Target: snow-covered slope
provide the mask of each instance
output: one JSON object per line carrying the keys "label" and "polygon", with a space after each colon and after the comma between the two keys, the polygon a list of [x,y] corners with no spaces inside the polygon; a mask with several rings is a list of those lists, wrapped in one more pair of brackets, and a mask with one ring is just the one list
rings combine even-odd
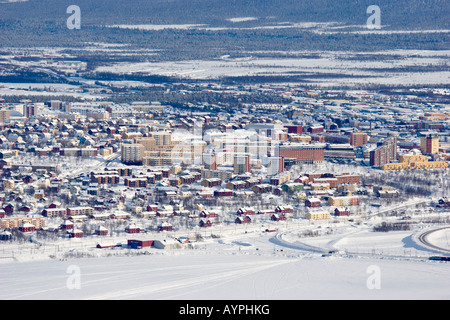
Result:
{"label": "snow-covered slope", "polygon": [[[249,254],[244,252],[229,254],[199,252],[195,253],[179,253],[137,256],[133,257],[116,257],[59,261],[42,261],[0,265],[1,300],[13,299],[137,299],[218,300],[226,299],[287,300],[311,299],[450,299],[448,264],[440,262],[432,262],[368,259],[349,259],[333,257],[321,258],[304,257],[300,258],[289,257],[278,254],[273,256]],[[374,275],[372,265],[379,270],[379,287],[375,288],[370,284]],[[79,289],[74,284],[73,277],[79,276]],[[80,273],[72,273],[76,269]]]}
{"label": "snow-covered slope", "polygon": [[[299,238],[294,230],[275,233],[263,233],[255,231],[223,234],[220,238],[211,238],[197,244],[194,249],[166,250],[151,248],[132,250],[122,248],[96,249],[95,242],[69,242],[73,249],[61,244],[51,249],[33,249],[31,244],[14,252],[14,260],[5,256],[0,262],[0,300],[15,299],[90,299],[212,300],[284,300],[319,299],[450,299],[449,262],[429,261],[428,257],[436,253],[418,245],[414,239],[421,231],[382,233],[375,233],[363,227],[352,232],[336,232],[330,235],[310,238]],[[434,234],[432,240],[444,246],[445,232]],[[86,253],[89,258],[67,258],[78,253]],[[322,255],[330,249],[341,250],[338,254]],[[46,253],[46,259],[38,254],[39,250]],[[55,253],[54,258],[49,260],[49,253]]]}

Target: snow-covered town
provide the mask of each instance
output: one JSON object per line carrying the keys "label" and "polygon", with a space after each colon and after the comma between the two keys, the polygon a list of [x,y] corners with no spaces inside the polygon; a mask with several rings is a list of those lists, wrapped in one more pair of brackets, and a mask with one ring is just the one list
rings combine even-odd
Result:
{"label": "snow-covered town", "polygon": [[[448,30],[442,2],[431,1],[425,13],[419,0],[406,3],[380,0],[378,5],[353,5],[324,0],[313,11],[305,1],[257,1],[251,4],[214,1],[165,1],[91,2],[84,0],[68,5],[52,0],[0,1],[1,46],[0,51],[0,284],[0,300],[49,299],[241,300],[358,299],[449,299],[448,262],[450,258],[450,110]],[[210,310],[208,317],[218,310],[189,308],[189,304],[180,309],[180,315]],[[250,312],[269,311],[256,304]],[[408,7],[411,18],[399,9]]]}
{"label": "snow-covered town", "polygon": [[[132,102],[127,106],[106,102],[69,103],[64,101],[35,102],[28,100],[12,103],[3,100],[2,160],[1,262],[23,261],[63,261],[70,259],[117,256],[215,254],[297,257],[389,259],[425,262],[450,251],[447,238],[450,215],[448,195],[448,110],[436,105],[433,109],[417,103],[413,109],[407,99],[399,102],[387,97],[358,92],[339,100],[330,99],[330,95],[344,95],[340,93],[302,91],[296,88],[291,92],[295,102],[276,106],[256,105],[234,112],[227,112],[219,107],[198,106],[199,111],[188,111],[154,102]],[[420,237],[430,230],[436,230],[432,237]]]}

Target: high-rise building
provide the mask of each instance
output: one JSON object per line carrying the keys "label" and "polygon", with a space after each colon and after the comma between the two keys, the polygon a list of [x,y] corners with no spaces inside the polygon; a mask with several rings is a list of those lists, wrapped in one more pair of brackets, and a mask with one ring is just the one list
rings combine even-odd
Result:
{"label": "high-rise building", "polygon": [[350,144],[355,147],[358,147],[364,145],[368,143],[369,139],[367,134],[363,132],[354,132],[350,134]]}
{"label": "high-rise building", "polygon": [[143,161],[143,148],[144,148],[142,144],[122,144],[121,147],[121,159],[123,163],[128,164],[137,165],[141,165]]}
{"label": "high-rise building", "polygon": [[439,137],[437,134],[433,133],[430,133],[426,134],[422,134],[421,137],[421,148],[422,154],[435,154],[439,152]]}
{"label": "high-rise building", "polygon": [[279,173],[284,172],[284,159],[281,157],[270,157],[268,158],[267,171],[267,175],[271,176],[276,175]]}
{"label": "high-rise building", "polygon": [[47,107],[48,107],[55,110],[59,110],[63,109],[63,102],[59,100],[52,100],[47,102],[46,103]]}
{"label": "high-rise building", "polygon": [[148,151],[155,151],[156,149],[156,139],[153,137],[145,137],[141,139],[140,142],[142,144],[144,153],[145,152]]}
{"label": "high-rise building", "polygon": [[170,146],[172,143],[172,133],[170,132],[162,131],[160,132],[152,132],[151,135],[155,140],[157,146]]}
{"label": "high-rise building", "polygon": [[37,115],[37,107],[33,104],[25,104],[23,107],[23,115],[27,118]]}
{"label": "high-rise building", "polygon": [[237,174],[242,174],[247,172],[251,172],[251,159],[250,155],[242,154],[238,154],[234,155],[234,173]]}
{"label": "high-rise building", "polygon": [[374,167],[381,167],[389,163],[393,162],[397,160],[397,137],[390,137],[385,139],[377,144],[377,148],[370,152],[370,165]]}
{"label": "high-rise building", "polygon": [[0,124],[4,124],[10,121],[10,111],[8,110],[0,110]]}
{"label": "high-rise building", "polygon": [[203,156],[203,165],[205,170],[217,170],[217,154],[215,153],[203,153],[202,158]]}

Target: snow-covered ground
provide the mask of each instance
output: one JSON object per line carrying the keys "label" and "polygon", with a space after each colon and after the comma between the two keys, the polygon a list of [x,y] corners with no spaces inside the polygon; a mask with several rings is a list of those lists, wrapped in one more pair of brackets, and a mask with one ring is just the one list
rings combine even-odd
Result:
{"label": "snow-covered ground", "polygon": [[[2,289],[0,295],[1,300],[14,299],[150,299],[162,300],[171,299],[205,300],[238,299],[264,300],[307,299],[448,299],[450,295],[449,291],[448,264],[435,262],[384,260],[368,258],[352,259],[304,257],[291,257],[281,254],[270,255],[241,252],[222,253],[203,251],[194,251],[130,257],[117,257],[60,261],[40,261],[9,265],[0,265]],[[369,281],[374,274],[372,270],[379,270],[379,286],[374,288]]]}
{"label": "snow-covered ground", "polygon": [[252,57],[252,53],[248,52],[249,56],[245,59],[221,59],[206,61],[199,60],[171,62],[164,61],[160,62],[121,63],[97,67],[96,72],[126,73],[141,72],[158,75],[184,77],[195,79],[215,79],[226,76],[254,76],[259,75],[266,76],[294,74],[306,75],[329,74],[340,74],[342,78],[335,76],[318,80],[316,83],[326,87],[330,85],[349,85],[361,83],[378,84],[429,85],[440,85],[448,82],[449,72],[444,70],[438,70],[426,72],[422,70],[415,71],[406,69],[413,67],[443,66],[448,58],[449,51],[437,51],[432,54],[428,51],[396,50],[385,53],[401,55],[401,59],[394,60],[366,61],[348,60],[346,59],[358,53],[324,52],[304,52],[321,56],[317,58],[308,58],[291,56],[299,53],[284,52],[287,56],[282,59],[260,58]]}
{"label": "snow-covered ground", "polygon": [[[109,237],[103,238],[63,239],[40,246],[30,243],[18,245],[2,244],[0,251],[0,299],[107,299],[214,300],[225,299],[278,300],[321,299],[450,299],[449,262],[429,261],[429,256],[444,255],[419,243],[417,237],[431,226],[418,226],[411,231],[373,232],[369,224],[360,224],[316,222],[312,223],[300,221],[282,222],[277,226],[277,232],[262,232],[263,226],[215,226],[202,233],[204,240],[196,243],[193,248],[166,250],[151,248],[136,250],[121,248],[98,249],[94,247],[97,242],[124,243],[127,238],[151,239],[165,237],[159,233],[150,233],[118,238]],[[450,248],[447,238],[448,231],[434,232],[427,240],[442,247]],[[299,237],[300,232],[307,229],[322,230],[322,235],[315,237]],[[170,237],[184,235],[173,232],[165,236]],[[336,254],[327,255],[329,250],[339,250]],[[72,258],[85,254],[86,258]]]}

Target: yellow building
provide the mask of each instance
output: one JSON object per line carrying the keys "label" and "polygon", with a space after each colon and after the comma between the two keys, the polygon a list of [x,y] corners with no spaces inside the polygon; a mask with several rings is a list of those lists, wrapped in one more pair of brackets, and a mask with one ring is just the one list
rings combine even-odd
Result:
{"label": "yellow building", "polygon": [[37,190],[34,195],[34,198],[38,200],[45,197],[45,193],[44,190]]}
{"label": "yellow building", "polygon": [[427,156],[419,155],[404,155],[400,157],[400,158],[398,163],[393,163],[387,164],[382,167],[382,170],[390,170],[413,169],[425,169],[444,168],[448,168],[448,163],[443,161],[434,161],[430,162]]}
{"label": "yellow building", "polygon": [[329,190],[330,188],[330,184],[328,183],[311,183],[310,186],[313,191]]}
{"label": "yellow building", "polygon": [[331,197],[328,199],[328,203],[330,206],[334,206],[338,207],[347,206],[359,205],[360,204],[360,200],[358,196],[343,196],[339,197]]}
{"label": "yellow building", "polygon": [[318,211],[320,212],[309,212],[305,214],[306,219],[311,220],[323,220],[330,219],[330,213],[322,211]]}
{"label": "yellow building", "polygon": [[103,148],[99,150],[100,155],[104,156],[108,156],[113,154],[114,152],[113,153],[113,148],[109,147],[107,148]]}
{"label": "yellow building", "polygon": [[12,180],[5,180],[3,183],[4,190],[5,189],[14,189],[15,185],[15,182]]}
{"label": "yellow building", "polygon": [[0,219],[0,228],[3,229],[14,229],[19,228],[19,226],[25,223],[29,223],[32,224],[38,229],[45,227],[46,218],[42,217],[32,217],[28,218],[16,217],[11,217],[9,218],[4,218]]}
{"label": "yellow building", "polygon": [[312,138],[311,137],[311,136],[299,134],[288,134],[288,140],[292,142],[299,143],[311,143]]}

